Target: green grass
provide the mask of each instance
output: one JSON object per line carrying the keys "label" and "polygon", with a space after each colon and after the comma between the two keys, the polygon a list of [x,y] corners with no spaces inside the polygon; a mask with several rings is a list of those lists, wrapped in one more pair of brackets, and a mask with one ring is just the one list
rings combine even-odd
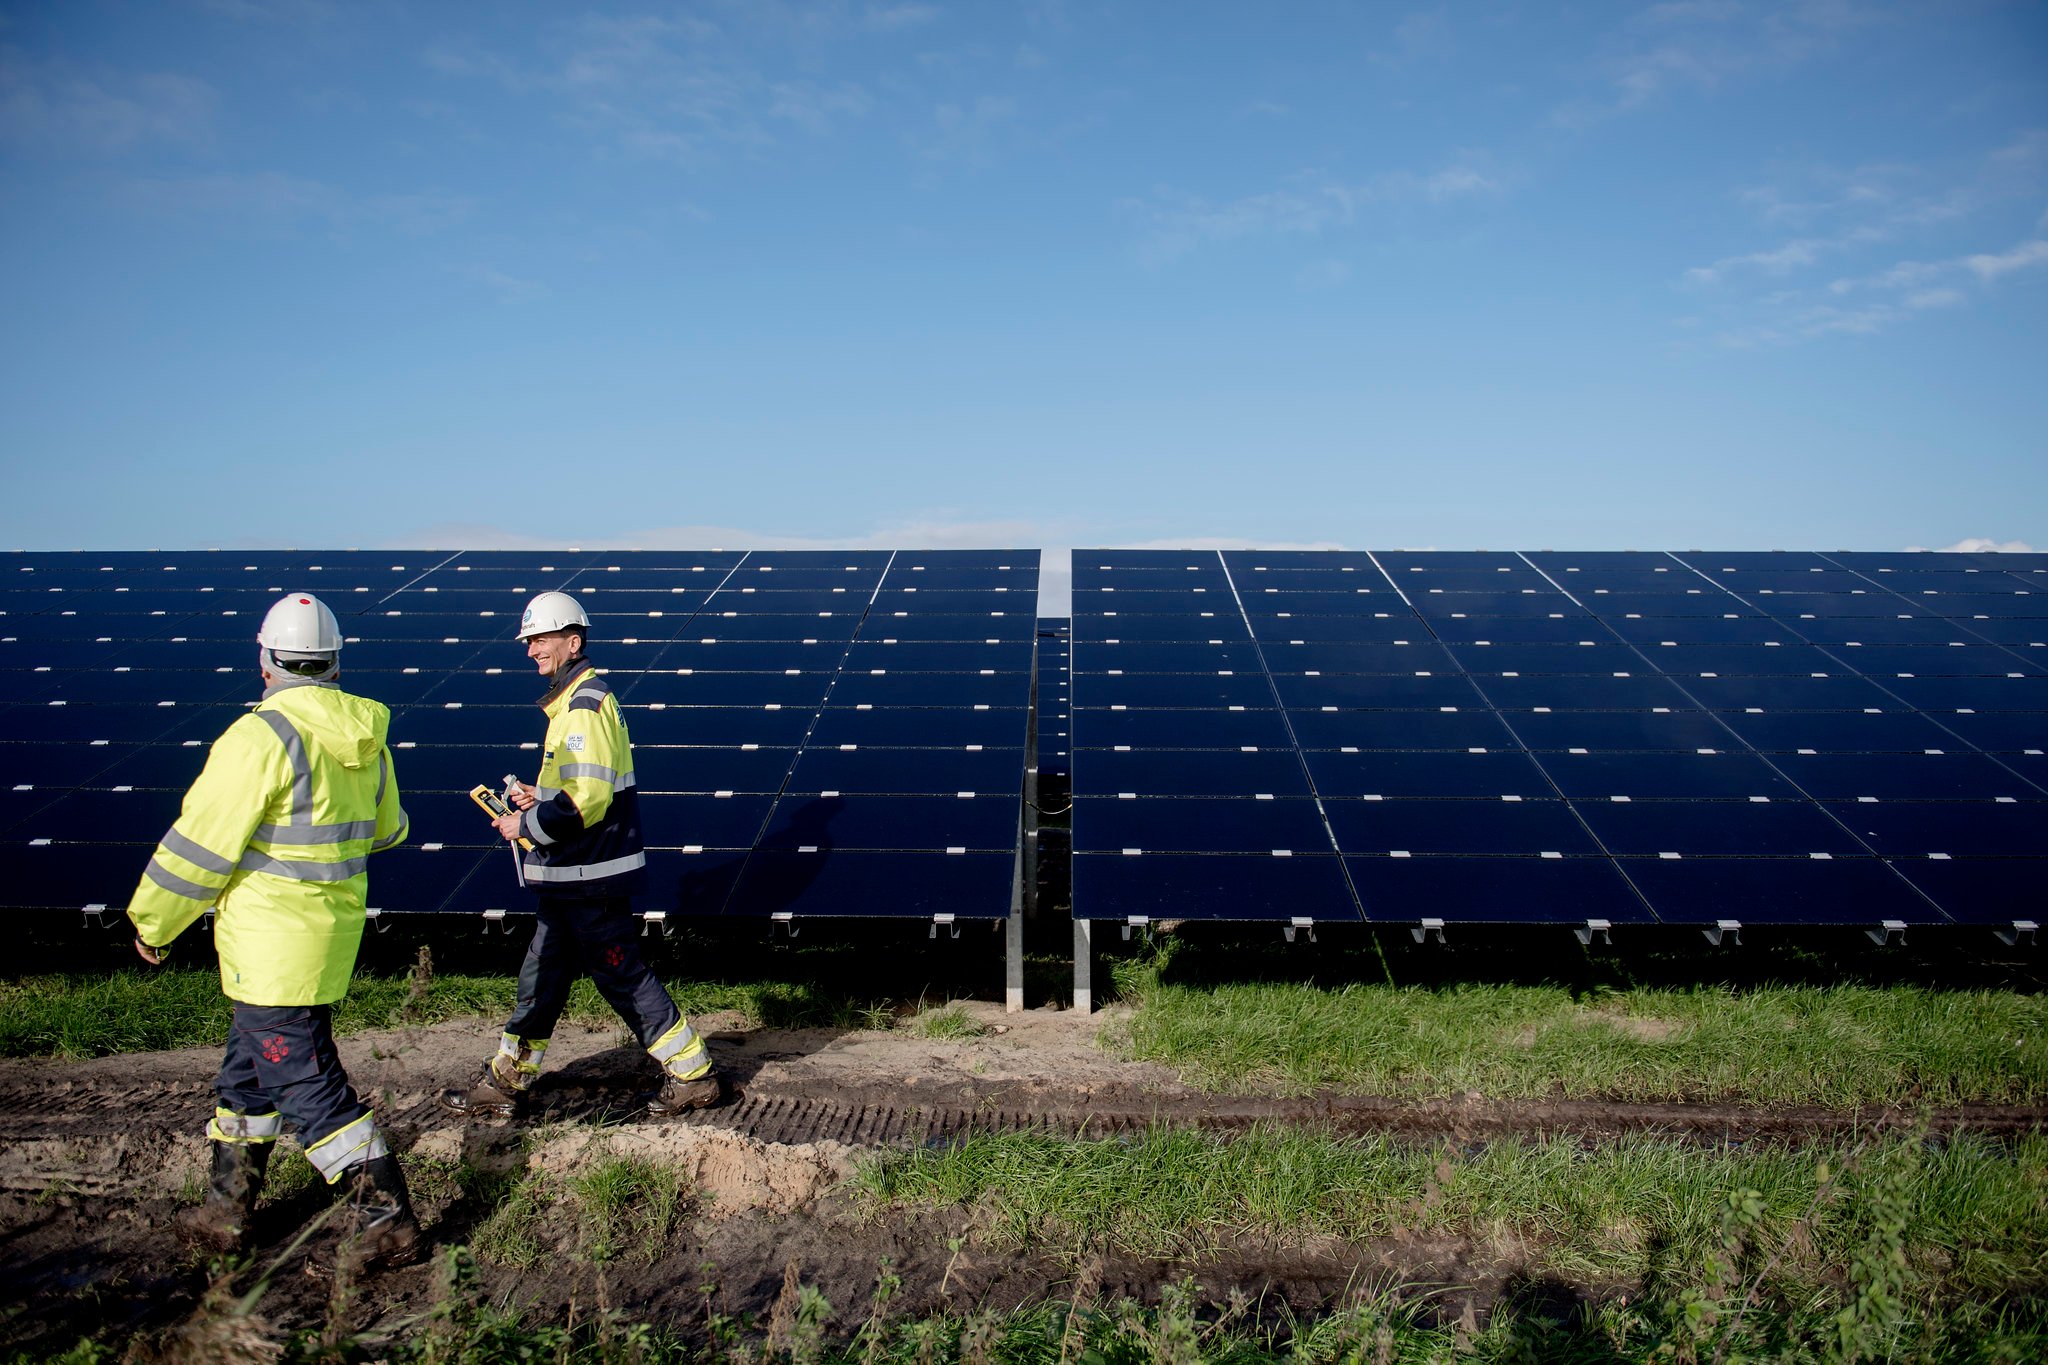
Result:
{"label": "green grass", "polygon": [[918,1038],[954,1041],[984,1036],[990,1033],[988,1027],[975,1020],[957,1003],[950,1003],[944,1006],[920,1010],[909,1022],[906,1030]]}
{"label": "green grass", "polygon": [[1415,1098],[1478,1094],[1505,1098],[1602,1097],[1636,1101],[1733,1098],[1762,1103],[1863,1104],[2039,1101],[2048,1095],[2048,996],[2021,992],[1886,986],[1635,989],[1576,994],[1559,986],[1467,985],[1433,989],[1362,985],[1325,989],[1305,984],[1178,985],[1140,978],[1130,983],[1139,1007],[1107,1040],[1125,1055],[1174,1067],[1192,1084],[1219,1091],[1343,1091]]}
{"label": "green grass", "polygon": [[[125,969],[105,974],[49,973],[0,981],[0,1056],[77,1058],[220,1044],[225,1038],[233,1004],[221,994],[217,972],[208,969],[184,967],[157,970]],[[516,985],[512,976],[428,973],[358,974],[334,1012],[337,1033],[435,1023],[458,1018],[502,1019],[512,1009]],[[886,1005],[849,999],[806,984],[782,982],[726,983],[671,980],[667,988],[687,1015],[734,1009],[758,1026],[864,1028],[887,1027],[893,1017]],[[568,1022],[605,1024],[618,1018],[586,978],[575,985],[565,1017]]]}
{"label": "green grass", "polygon": [[569,1191],[578,1207],[583,1255],[594,1261],[615,1260],[630,1252],[648,1265],[660,1259],[680,1221],[688,1190],[678,1170],[641,1159],[613,1157],[598,1161],[569,1181]]}
{"label": "green grass", "polygon": [[1884,1179],[1910,1172],[1905,1215],[1908,1245],[1956,1288],[1993,1291],[2037,1275],[2048,1258],[2048,1137],[2032,1136],[2010,1147],[1964,1138],[1931,1149],[1902,1138],[1804,1148],[1716,1150],[1644,1137],[1584,1148],[1571,1141],[1496,1142],[1468,1155],[1456,1150],[1274,1127],[1223,1139],[1191,1130],[1158,1130],[1129,1140],[1071,1141],[1024,1133],[983,1137],[944,1151],[923,1150],[875,1159],[859,1168],[854,1187],[870,1212],[903,1205],[974,1209],[1011,1248],[1113,1248],[1146,1256],[1177,1256],[1201,1250],[1222,1235],[1244,1231],[1290,1243],[1309,1236],[1361,1241],[1400,1233],[1449,1233],[1498,1248],[1529,1247],[1542,1271],[1580,1280],[1636,1280],[1701,1268],[1712,1251],[1732,1192],[1756,1191],[1759,1240],[1790,1251],[1784,1270],[1797,1283],[1820,1283],[1843,1260],[1858,1234],[1858,1198]]}

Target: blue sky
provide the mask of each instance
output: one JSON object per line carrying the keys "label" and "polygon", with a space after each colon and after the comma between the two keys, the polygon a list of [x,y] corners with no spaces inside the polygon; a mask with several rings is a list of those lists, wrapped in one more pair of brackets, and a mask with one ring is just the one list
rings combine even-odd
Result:
{"label": "blue sky", "polygon": [[891,3],[623,5],[74,0],[0,4],[0,548],[267,545],[1300,545],[1558,548],[1862,548],[2048,541],[2048,7],[2038,3],[1288,4]]}

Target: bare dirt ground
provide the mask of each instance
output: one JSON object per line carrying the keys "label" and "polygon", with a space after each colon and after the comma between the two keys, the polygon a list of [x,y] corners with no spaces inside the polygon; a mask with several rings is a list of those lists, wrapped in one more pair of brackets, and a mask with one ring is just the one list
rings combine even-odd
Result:
{"label": "bare dirt ground", "polygon": [[[515,1177],[525,1170],[572,1176],[604,1157],[645,1156],[684,1173],[692,1197],[658,1253],[592,1265],[570,1220],[540,1220],[541,1255],[530,1270],[483,1266],[484,1295],[554,1319],[604,1302],[641,1321],[699,1325],[707,1312],[766,1314],[791,1263],[849,1319],[857,1319],[884,1262],[904,1281],[894,1312],[1009,1308],[1075,1290],[1152,1299],[1161,1285],[1192,1274],[1215,1299],[1239,1289],[1270,1306],[1310,1312],[1368,1284],[1447,1288],[1443,1312],[1481,1315],[1504,1297],[1575,1298],[1604,1288],[1535,1283],[1524,1248],[1398,1233],[1368,1242],[1276,1244],[1224,1234],[1174,1260],[1146,1260],[1074,1248],[1023,1253],[1004,1247],[978,1210],[861,1212],[843,1186],[862,1153],[1020,1127],[1105,1136],[1161,1123],[1227,1129],[1271,1122],[1477,1143],[1508,1134],[1656,1132],[1708,1140],[1784,1140],[1885,1123],[1901,1115],[1779,1108],[1459,1100],[1406,1103],[1353,1095],[1216,1097],[1191,1090],[1159,1066],[1117,1060],[1096,1044],[1103,1017],[965,1005],[983,1035],[941,1042],[898,1032],[747,1029],[735,1015],[696,1020],[739,1093],[734,1104],[684,1122],[654,1123],[637,1115],[658,1077],[621,1029],[565,1027],[553,1043],[535,1117],[522,1125],[464,1124],[434,1105],[439,1089],[465,1082],[495,1043],[495,1025],[478,1020],[344,1038],[342,1056],[396,1149]],[[87,1333],[117,1336],[166,1328],[191,1312],[207,1282],[206,1268],[171,1235],[170,1218],[202,1185],[215,1048],[71,1062],[0,1061],[0,1342],[0,1349],[59,1349]],[[348,1325],[400,1320],[434,1301],[434,1271],[422,1265],[358,1285]],[[437,1246],[470,1241],[490,1210],[450,1180],[421,1184],[418,1211]],[[268,1261],[325,1203],[325,1191],[307,1190],[271,1202],[258,1217],[259,1262]],[[263,1303],[277,1327],[317,1325],[330,1311],[326,1286],[287,1273]],[[2008,1133],[2040,1127],[2041,1110],[1982,1107],[1936,1113],[1935,1128]]]}

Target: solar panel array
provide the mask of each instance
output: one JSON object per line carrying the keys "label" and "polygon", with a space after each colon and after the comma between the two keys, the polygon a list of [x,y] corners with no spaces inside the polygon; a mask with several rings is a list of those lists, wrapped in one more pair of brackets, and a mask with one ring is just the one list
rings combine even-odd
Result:
{"label": "solar panel array", "polygon": [[371,903],[384,912],[524,909],[507,852],[463,793],[512,771],[531,779],[545,722],[534,706],[543,685],[513,634],[525,599],[549,587],[577,594],[592,617],[591,657],[607,672],[632,734],[652,883],[641,907],[670,914],[1007,916],[1016,885],[1036,627],[1037,551],[706,552],[15,554],[0,564],[0,741],[12,781],[0,797],[0,848],[15,871],[0,896],[8,906],[121,906],[214,739],[256,695],[254,631],[282,590],[314,591],[343,619],[344,686],[392,706],[392,741],[412,839],[373,862]]}
{"label": "solar panel array", "polygon": [[2048,865],[2048,555],[1076,551],[1073,632],[1073,904],[1079,918],[1612,924],[1981,924],[2004,927],[2041,918]]}

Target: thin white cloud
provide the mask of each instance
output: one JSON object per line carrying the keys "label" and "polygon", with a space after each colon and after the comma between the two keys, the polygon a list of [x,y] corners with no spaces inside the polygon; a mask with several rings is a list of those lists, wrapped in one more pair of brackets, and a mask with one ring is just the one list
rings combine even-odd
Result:
{"label": "thin white cloud", "polygon": [[927,161],[974,165],[985,164],[992,158],[997,141],[1018,118],[1019,110],[1015,100],[1006,96],[983,95],[968,103],[944,102],[933,108],[929,126],[911,141]]}
{"label": "thin white cloud", "polygon": [[547,291],[545,286],[538,281],[514,276],[486,263],[469,263],[451,267],[451,273],[491,291],[507,302],[518,302],[544,295]]}
{"label": "thin white cloud", "polygon": [[1337,259],[1323,259],[1311,263],[1297,272],[1296,281],[1303,289],[1320,290],[1338,288],[1349,282],[1353,272],[1350,263]]}
{"label": "thin white cloud", "polygon": [[1352,224],[1368,208],[1414,204],[1439,205],[1498,192],[1501,183],[1466,160],[1427,174],[1396,170],[1360,183],[1347,183],[1325,176],[1307,176],[1296,186],[1220,202],[1162,187],[1147,197],[1129,197],[1116,205],[1119,216],[1139,228],[1139,255],[1153,264],[1173,261],[1207,245],[1267,236],[1315,237]]}
{"label": "thin white cloud", "polygon": [[942,17],[943,12],[938,6],[916,3],[900,3],[889,5],[871,5],[863,12],[862,23],[866,28],[874,30],[897,30],[923,26],[934,22]]}
{"label": "thin white cloud", "polygon": [[122,196],[138,211],[164,218],[223,220],[252,230],[274,232],[314,227],[332,231],[372,229],[422,236],[445,230],[468,217],[475,202],[465,197],[429,193],[356,195],[321,181],[270,172],[171,178],[138,178],[125,185]]}
{"label": "thin white cloud", "polygon": [[2012,272],[2048,263],[2048,240],[2032,240],[2003,253],[1971,255],[1963,263],[1982,280],[1989,282]]}
{"label": "thin white cloud", "polygon": [[132,73],[100,68],[85,69],[60,61],[34,61],[16,49],[0,47],[0,145],[35,154],[91,153],[118,154],[149,144],[166,143],[202,146],[212,141],[216,94],[206,81],[172,72]]}
{"label": "thin white cloud", "polygon": [[[2035,548],[2026,542],[2017,540],[2001,541],[1986,537],[1970,537],[1932,551],[1938,553],[1984,553],[1989,552],[2023,554],[2036,553]],[[1914,545],[1906,547],[1908,552],[1927,552],[1929,547]]]}

